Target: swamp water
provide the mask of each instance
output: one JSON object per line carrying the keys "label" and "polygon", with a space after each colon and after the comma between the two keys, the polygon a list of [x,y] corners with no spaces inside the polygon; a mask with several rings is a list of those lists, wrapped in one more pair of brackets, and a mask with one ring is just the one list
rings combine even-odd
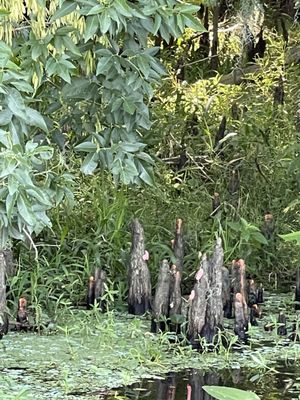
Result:
{"label": "swamp water", "polygon": [[[202,385],[224,385],[254,391],[264,400],[277,400],[300,399],[300,343],[280,337],[276,334],[276,316],[281,308],[287,315],[289,333],[296,316],[290,296],[270,296],[263,306],[264,315],[258,326],[251,329],[251,339],[249,345],[233,350],[220,349],[219,353],[209,352],[202,354],[193,351],[187,346],[182,346],[170,342],[167,335],[153,335],[149,333],[150,320],[137,318],[112,312],[101,314],[74,310],[70,319],[65,316],[65,325],[54,334],[47,335],[11,332],[0,341],[0,399],[33,399],[37,400],[54,399],[108,399],[184,400],[187,396],[187,385],[191,385],[192,393],[191,400],[209,400],[213,398],[203,392]],[[273,322],[275,326],[273,332],[265,332],[263,327],[266,322]]]}

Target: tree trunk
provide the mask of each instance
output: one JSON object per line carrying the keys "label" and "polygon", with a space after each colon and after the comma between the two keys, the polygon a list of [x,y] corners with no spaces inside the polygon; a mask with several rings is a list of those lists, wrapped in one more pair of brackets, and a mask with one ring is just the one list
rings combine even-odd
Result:
{"label": "tree trunk", "polygon": [[247,301],[246,280],[246,268],[245,263],[243,259],[237,259],[232,261],[232,288],[234,299],[237,293],[239,293],[243,296],[243,300],[247,305]]}
{"label": "tree trunk", "polygon": [[218,238],[215,247],[214,253],[212,259],[205,263],[203,268],[205,273],[207,273],[209,280],[207,298],[207,303],[205,323],[201,336],[205,337],[208,343],[213,343],[215,335],[218,333],[218,330],[223,328],[223,313],[222,290],[222,271],[224,255],[222,246],[222,242],[220,238]]}
{"label": "tree trunk", "polygon": [[171,318],[170,330],[179,333],[179,325],[175,321],[176,317],[174,316],[181,314],[181,305],[182,301],[181,294],[181,282],[183,266],[184,256],[183,226],[183,221],[179,217],[176,221],[175,238],[173,244],[173,250],[175,258],[175,264],[172,265],[171,270],[170,298],[170,307],[169,314]]}
{"label": "tree trunk", "polygon": [[240,293],[236,293],[235,298],[234,306],[235,314],[235,322],[234,331],[235,333],[239,338],[242,342],[247,342],[248,336],[247,337],[248,325],[248,313],[247,304],[245,304],[244,296]]}
{"label": "tree trunk", "polygon": [[224,315],[225,318],[231,318],[232,316],[232,306],[231,289],[229,272],[227,268],[226,267],[222,267],[222,299]]}
{"label": "tree trunk", "polygon": [[152,313],[151,332],[156,333],[160,330],[165,332],[167,319],[169,316],[170,292],[171,276],[169,264],[167,260],[163,260],[160,269],[158,278],[158,282],[156,288],[155,295],[152,307]]}
{"label": "tree trunk", "polygon": [[107,275],[105,271],[100,269],[101,268],[96,268],[95,271],[94,297],[96,302],[99,304],[102,311],[105,311],[106,307],[106,302],[103,298],[103,297],[105,293],[105,287],[107,279]]}
{"label": "tree trunk", "polygon": [[199,337],[205,324],[205,318],[207,305],[206,296],[208,285],[208,276],[204,272],[204,264],[208,262],[205,253],[202,258],[202,262],[199,271],[203,271],[202,276],[197,280],[193,290],[190,296],[191,305],[189,309],[188,328],[188,337],[193,348],[200,348]]}
{"label": "tree trunk", "polygon": [[257,302],[258,304],[262,304],[264,301],[264,289],[262,284],[261,282],[257,291]]}
{"label": "tree trunk", "polygon": [[9,323],[8,322],[8,316],[6,310],[6,267],[5,256],[3,251],[1,251],[0,254],[0,340],[4,334],[7,334],[8,330]]}
{"label": "tree trunk", "polygon": [[176,220],[175,241],[174,239],[173,250],[176,261],[175,262],[178,272],[179,270],[182,275],[183,266],[184,254],[183,227],[183,222],[180,218]]}
{"label": "tree trunk", "polygon": [[171,269],[171,274],[170,297],[170,307],[169,311],[170,319],[170,330],[173,332],[180,333],[180,324],[177,322],[178,320],[177,316],[181,314],[181,305],[182,301],[181,294],[181,273],[174,264]]}
{"label": "tree trunk", "polygon": [[202,260],[202,265],[196,275],[196,283],[190,297],[192,303],[190,309],[189,313],[188,336],[191,342],[192,346],[197,347],[199,346],[198,336],[205,338],[208,343],[213,343],[218,330],[223,328],[223,313],[222,290],[222,280],[223,252],[221,239],[218,238],[212,258],[209,261],[204,253]]}
{"label": "tree trunk", "polygon": [[128,312],[135,315],[141,315],[150,309],[151,291],[151,283],[149,270],[145,259],[144,232],[143,228],[137,218],[132,221],[132,242],[129,269],[129,283],[128,306]]}

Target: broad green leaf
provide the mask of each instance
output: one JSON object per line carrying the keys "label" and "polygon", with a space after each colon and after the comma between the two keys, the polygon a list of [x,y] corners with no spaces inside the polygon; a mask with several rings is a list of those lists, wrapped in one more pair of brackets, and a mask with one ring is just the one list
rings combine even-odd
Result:
{"label": "broad green leaf", "polygon": [[156,35],[160,27],[162,19],[160,15],[158,14],[155,15],[155,20],[153,30],[152,34],[153,33],[155,35]]}
{"label": "broad green leaf", "polygon": [[99,19],[100,29],[103,35],[104,34],[109,30],[109,28],[111,23],[111,19],[107,11],[105,11],[99,15]]}
{"label": "broad green leaf", "polygon": [[203,389],[211,396],[218,400],[260,400],[260,398],[253,392],[246,391],[229,387],[209,386],[203,386]]}
{"label": "broad green leaf", "polygon": [[13,89],[11,89],[7,96],[6,101],[9,109],[12,113],[13,114],[23,119],[26,119],[26,115],[25,108],[24,100],[21,95],[17,90]]}
{"label": "broad green leaf", "polygon": [[22,193],[20,196],[19,194],[17,201],[17,205],[18,211],[20,215],[29,226],[33,226],[35,222],[35,220],[34,216],[31,211],[27,206],[24,199]]}
{"label": "broad green leaf", "polygon": [[124,99],[123,104],[124,110],[130,114],[131,115],[133,115],[136,110],[136,106],[135,105],[132,101],[128,99]]}
{"label": "broad green leaf", "polygon": [[96,5],[90,9],[86,15],[88,16],[93,15],[99,14],[100,13],[105,9],[104,5],[100,4],[98,4]]}
{"label": "broad green leaf", "polygon": [[133,15],[131,9],[128,5],[126,1],[127,0],[114,0],[114,1],[113,5],[118,13],[126,17],[132,17]]}
{"label": "broad green leaf", "polygon": [[52,204],[48,196],[48,193],[46,192],[42,192],[44,191],[38,188],[33,187],[29,188],[25,188],[27,196],[36,199],[40,203],[48,207],[51,207],[52,205]]}
{"label": "broad green leaf", "polygon": [[81,172],[82,172],[87,175],[91,174],[94,172],[98,165],[98,154],[96,153],[91,153],[87,155],[84,160],[81,167]]}
{"label": "broad green leaf", "polygon": [[153,186],[154,184],[153,174],[152,169],[151,171],[149,167],[148,171],[140,162],[139,165],[139,170],[141,171],[139,175],[140,179],[144,182],[150,186]]}
{"label": "broad green leaf", "polygon": [[62,39],[65,46],[67,50],[68,50],[74,54],[79,56],[83,55],[81,53],[75,44],[70,37],[66,36],[63,36]]}
{"label": "broad green leaf", "polygon": [[96,144],[91,142],[84,142],[82,143],[81,143],[76,146],[75,145],[75,150],[79,151],[88,152],[96,152],[97,148]]}
{"label": "broad green leaf", "polygon": [[50,21],[51,22],[52,22],[69,14],[75,10],[77,6],[77,3],[74,1],[65,1],[62,6],[58,9],[52,17]]}
{"label": "broad green leaf", "polygon": [[5,109],[5,110],[0,111],[0,126],[1,126],[9,124],[12,118],[12,113],[9,109]]}
{"label": "broad green leaf", "polygon": [[268,245],[268,241],[262,233],[258,232],[253,232],[251,236],[258,242],[265,245]]}
{"label": "broad green leaf", "polygon": [[5,205],[6,205],[6,211],[9,222],[10,221],[12,217],[14,208],[16,203],[17,197],[17,193],[15,193],[12,195],[8,194]]}
{"label": "broad green leaf", "polygon": [[26,122],[30,125],[38,127],[44,131],[44,132],[48,132],[47,126],[44,119],[40,113],[38,111],[28,107],[26,107]]}
{"label": "broad green leaf", "polygon": [[191,15],[182,13],[182,16],[184,21],[187,26],[191,28],[200,33],[202,32],[206,32],[206,30],[203,25],[199,19]]}
{"label": "broad green leaf", "polygon": [[110,56],[108,57],[104,57],[100,58],[97,65],[96,74],[97,76],[101,74],[105,74],[111,67],[111,65],[112,57]]}
{"label": "broad green leaf", "polygon": [[288,241],[293,241],[295,240],[299,246],[300,244],[300,231],[295,231],[297,232],[293,232],[288,234],[279,235],[283,240]]}
{"label": "broad green leaf", "polygon": [[92,38],[95,33],[96,33],[99,26],[99,24],[98,15],[94,15],[92,16],[88,16],[86,22],[86,28],[84,34],[84,38],[86,43],[90,38]]}

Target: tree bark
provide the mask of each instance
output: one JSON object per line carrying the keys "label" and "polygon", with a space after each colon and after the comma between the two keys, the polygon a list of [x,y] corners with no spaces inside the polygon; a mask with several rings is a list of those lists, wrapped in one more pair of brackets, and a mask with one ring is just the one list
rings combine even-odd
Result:
{"label": "tree bark", "polygon": [[209,260],[205,254],[203,255],[201,268],[199,270],[196,275],[196,283],[190,297],[191,299],[191,305],[189,314],[188,335],[189,338],[193,347],[198,347],[199,343],[198,336],[205,338],[208,343],[213,343],[218,330],[223,328],[223,312],[222,289],[222,278],[223,256],[223,251],[221,239],[218,238],[212,258]]}
{"label": "tree bark", "polygon": [[188,337],[193,348],[199,348],[199,338],[201,334],[203,328],[205,324],[205,318],[207,305],[206,296],[208,285],[208,276],[204,272],[204,264],[207,263],[207,259],[206,254],[203,254],[202,261],[200,271],[203,270],[203,275],[197,280],[193,290],[190,297],[191,305],[189,310],[188,327]]}
{"label": "tree bark", "polygon": [[144,236],[144,230],[138,219],[134,219],[132,222],[132,243],[130,256],[129,273],[129,283],[128,306],[128,312],[135,315],[141,315],[150,309],[151,291],[151,283],[149,270],[146,261],[144,258],[145,253]]}
{"label": "tree bark", "polygon": [[184,256],[184,251],[183,230],[183,223],[182,219],[178,218],[176,221],[175,238],[173,246],[173,250],[176,261],[175,262],[177,269],[182,275]]}
{"label": "tree bark", "polygon": [[237,259],[232,261],[232,288],[234,299],[237,293],[239,293],[243,296],[243,300],[247,306],[247,301],[246,280],[246,268],[245,263],[243,259]]}
{"label": "tree bark", "polygon": [[3,251],[1,251],[0,254],[0,340],[4,334],[7,334],[8,330],[9,323],[8,322],[8,316],[6,310],[6,267],[5,256]]}
{"label": "tree bark", "polygon": [[95,300],[99,305],[101,310],[105,312],[106,306],[106,301],[102,299],[105,293],[105,287],[107,279],[107,275],[105,271],[100,269],[101,268],[96,268],[95,271],[94,296]]}
{"label": "tree bark", "polygon": [[222,298],[224,317],[227,318],[231,318],[232,316],[232,306],[231,289],[229,272],[227,268],[226,267],[222,267]]}
{"label": "tree bark", "polygon": [[169,311],[170,319],[170,330],[173,332],[180,333],[180,326],[181,325],[176,322],[176,316],[177,316],[182,313],[181,312],[181,306],[182,302],[181,293],[181,272],[177,269],[175,265],[173,265],[171,269],[171,274],[170,297],[170,307]]}
{"label": "tree bark", "polygon": [[204,336],[209,343],[213,343],[215,335],[218,333],[218,330],[223,328],[223,313],[222,290],[222,271],[224,255],[223,251],[221,238],[218,238],[215,246],[214,253],[212,258],[209,262],[204,264],[204,274],[207,270],[207,273],[209,280],[207,298],[207,303],[205,323],[203,330],[201,335]]}
{"label": "tree bark", "polygon": [[156,288],[155,295],[152,307],[152,313],[151,332],[156,333],[160,330],[165,332],[166,326],[166,321],[169,316],[170,294],[171,275],[170,270],[169,264],[167,260],[163,260],[160,269],[158,278],[158,282]]}
{"label": "tree bark", "polygon": [[236,293],[235,298],[234,306],[235,312],[235,322],[234,331],[235,333],[239,338],[242,342],[247,342],[248,337],[247,333],[248,329],[248,315],[247,306],[245,303],[243,295],[240,293]]}

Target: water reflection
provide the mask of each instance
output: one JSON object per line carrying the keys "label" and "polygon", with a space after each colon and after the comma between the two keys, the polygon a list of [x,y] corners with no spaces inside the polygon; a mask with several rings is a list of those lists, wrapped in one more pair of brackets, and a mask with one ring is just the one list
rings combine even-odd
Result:
{"label": "water reflection", "polygon": [[[139,400],[143,399],[150,400],[216,400],[204,391],[203,386],[207,385],[226,386],[255,391],[263,400],[287,400],[300,398],[299,393],[299,387],[287,388],[287,382],[292,383],[299,375],[300,365],[277,367],[278,373],[268,373],[261,375],[254,371],[237,369],[218,371],[217,370],[205,372],[196,369],[192,369],[177,373],[170,373],[166,375],[165,379],[150,381],[144,381],[123,390],[120,392],[131,400]],[[297,391],[298,397],[294,397]]]}

